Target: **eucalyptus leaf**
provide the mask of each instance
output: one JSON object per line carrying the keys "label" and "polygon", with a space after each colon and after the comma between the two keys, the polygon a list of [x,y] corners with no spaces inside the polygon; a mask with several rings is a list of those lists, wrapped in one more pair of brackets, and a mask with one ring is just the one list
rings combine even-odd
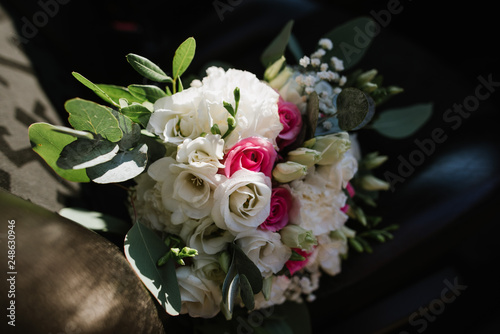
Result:
{"label": "eucalyptus leaf", "polygon": [[337,27],[324,35],[323,38],[328,38],[333,42],[334,46],[332,50],[328,51],[323,57],[323,59],[329,59],[334,56],[342,60],[343,60],[344,69],[347,70],[351,68],[361,60],[371,44],[373,35],[371,27],[376,27],[376,23],[369,17],[359,17]]}
{"label": "eucalyptus leaf", "polygon": [[358,130],[367,124],[372,118],[375,112],[375,104],[372,98],[357,88],[349,87],[342,90],[337,97],[336,103],[337,107],[337,115],[339,127],[343,130],[346,131]]}
{"label": "eucalyptus leaf", "polygon": [[77,140],[72,142],[64,147],[60,154],[60,156],[57,161],[57,166],[63,169],[82,169],[94,166],[109,161],[114,157],[115,157],[119,149],[119,145],[105,140],[93,140],[78,138]]}
{"label": "eucalyptus leaf", "polygon": [[131,150],[118,153],[112,160],[89,168],[87,168],[87,174],[91,180],[97,183],[117,183],[129,180],[137,176],[145,170],[147,163],[147,152],[148,148],[146,144],[138,146]]}
{"label": "eucalyptus leaf", "polygon": [[103,91],[112,99],[116,102],[117,102],[121,99],[126,99],[129,104],[133,103],[134,102],[141,103],[145,101],[147,99],[135,96],[125,87],[107,84],[96,84],[97,88],[98,87]]}
{"label": "eucalyptus leaf", "polygon": [[64,147],[77,139],[73,134],[67,134],[73,132],[73,129],[56,126],[46,123],[34,123],[29,127],[28,132],[30,142],[32,148],[38,155],[44,159],[48,166],[49,166],[60,176],[68,181],[79,182],[89,182],[90,180],[85,170],[67,170],[59,168],[56,163]]}
{"label": "eucalyptus leaf", "polygon": [[70,100],[65,103],[65,108],[70,115],[68,120],[73,127],[78,130],[88,131],[97,134],[112,142],[117,142],[122,138],[123,134],[120,128],[117,119],[112,115],[111,109],[93,102],[82,99],[76,98]]}
{"label": "eucalyptus leaf", "polygon": [[152,103],[156,102],[158,99],[167,95],[163,90],[156,86],[152,85],[139,85],[133,84],[135,85],[128,85],[128,89],[133,96],[144,101],[148,101]]}
{"label": "eucalyptus leaf", "polygon": [[156,266],[156,261],[164,254],[168,252],[168,248],[157,234],[137,221],[125,236],[124,249],[127,260],[146,287],[158,301],[163,308],[171,315],[178,315],[181,309],[181,298],[175,268],[173,260],[169,260],[166,264],[160,267]]}
{"label": "eucalyptus leaf", "polygon": [[64,208],[59,211],[60,215],[77,223],[91,230],[98,231],[109,232],[124,235],[128,232],[131,227],[129,223],[115,217],[98,212],[89,210],[82,208],[69,208]]}
{"label": "eucalyptus leaf", "polygon": [[52,131],[55,131],[63,134],[67,134],[72,136],[76,138],[91,139],[91,140],[95,138],[95,137],[92,133],[85,131],[76,130],[71,128],[69,128],[62,126],[57,126],[53,125],[52,127]]}
{"label": "eucalyptus leaf", "polygon": [[239,275],[240,281],[240,293],[243,303],[248,310],[253,310],[255,307],[255,297],[252,290],[250,283],[247,278],[244,274]]}
{"label": "eucalyptus leaf", "polygon": [[120,106],[109,96],[108,96],[106,92],[102,90],[99,86],[93,83],[89,80],[80,74],[76,72],[72,72],[72,73],[74,77],[88,88],[95,92],[97,95],[107,102],[115,106]]}
{"label": "eucalyptus leaf", "polygon": [[307,107],[306,112],[306,124],[305,141],[313,137],[316,131],[317,124],[319,115],[319,99],[318,95],[315,91],[309,94]]}
{"label": "eucalyptus leaf", "polygon": [[294,21],[290,20],[282,29],[278,35],[274,38],[262,54],[260,59],[263,66],[266,68],[284,55],[287,46],[289,41]]}
{"label": "eucalyptus leaf", "polygon": [[120,150],[127,150],[135,146],[139,140],[141,135],[141,129],[139,125],[133,122],[130,118],[125,115],[114,110],[112,110],[112,114],[114,115],[118,122],[119,126],[123,133],[123,137],[121,139],[118,143],[120,147]]}
{"label": "eucalyptus leaf", "polygon": [[190,37],[184,41],[177,49],[173,58],[172,66],[173,70],[172,74],[174,79],[179,78],[185,71],[189,66],[193,59],[195,54],[196,44],[194,37]]}
{"label": "eucalyptus leaf", "polygon": [[263,284],[263,279],[260,271],[257,267],[248,257],[241,249],[237,244],[232,244],[232,248],[234,253],[233,261],[235,266],[238,273],[245,275],[249,282],[252,288],[254,294],[258,293],[262,290]]}
{"label": "eucalyptus leaf", "polygon": [[146,78],[153,81],[157,82],[166,83],[170,83],[173,81],[172,78],[165,74],[165,72],[158,66],[148,59],[144,57],[131,53],[126,56],[127,60],[134,69],[140,74]]}
{"label": "eucalyptus leaf", "polygon": [[384,136],[397,139],[404,138],[412,135],[431,117],[433,109],[433,103],[422,103],[400,108],[390,109],[380,113],[378,117],[372,122],[371,127]]}
{"label": "eucalyptus leaf", "polygon": [[232,261],[225,278],[223,282],[221,293],[222,293],[222,309],[225,316],[227,320],[231,319],[234,310],[234,306],[235,298],[234,293],[240,292],[234,288],[239,288],[239,284],[236,286],[232,284],[238,274],[236,268],[234,261],[234,255],[233,253]]}
{"label": "eucalyptus leaf", "polygon": [[138,104],[132,104],[131,106],[125,107],[120,110],[121,113],[128,117],[133,121],[136,123],[140,124],[142,127],[146,128],[152,113],[149,109],[142,105]]}

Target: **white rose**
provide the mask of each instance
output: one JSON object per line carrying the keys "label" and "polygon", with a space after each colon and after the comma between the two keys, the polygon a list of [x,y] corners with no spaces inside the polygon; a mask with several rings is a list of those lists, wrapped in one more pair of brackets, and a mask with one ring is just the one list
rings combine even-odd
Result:
{"label": "white rose", "polygon": [[138,220],[145,224],[147,226],[155,230],[176,234],[180,231],[180,226],[171,223],[171,212],[165,209],[162,199],[161,192],[161,184],[157,182],[146,173],[135,178],[136,186],[133,193],[133,197],[135,212],[131,212],[132,218],[135,214]]}
{"label": "white rose", "polygon": [[265,278],[280,271],[291,256],[291,249],[282,243],[280,234],[279,233],[257,229],[252,231],[250,230],[240,233],[236,237],[236,242],[248,257],[258,268],[261,272],[263,277]]}
{"label": "white rose", "polygon": [[240,232],[248,230],[254,230],[270,215],[271,180],[262,173],[253,172],[245,169],[241,169],[236,172],[217,187],[213,195],[214,199],[213,208],[211,213],[216,225],[222,229],[228,230],[235,235]]}
{"label": "white rose", "polygon": [[193,258],[193,263],[192,267],[194,271],[201,271],[203,276],[208,279],[222,284],[225,278],[226,274],[221,267],[219,261],[219,255],[199,254]]}
{"label": "white rose", "polygon": [[179,144],[176,159],[178,163],[187,163],[196,167],[203,168],[211,168],[216,170],[220,168],[224,168],[224,165],[219,162],[223,159],[224,140],[222,140],[220,135],[215,135],[209,134],[204,137],[199,137],[193,140],[186,138],[180,146]]}
{"label": "white rose", "polygon": [[341,227],[347,219],[347,215],[340,210],[345,204],[347,197],[341,189],[329,187],[326,179],[313,168],[311,168],[305,179],[293,181],[290,185],[292,193],[300,202],[300,210],[298,215],[290,217],[292,223],[297,224],[307,230],[311,230],[314,235],[318,235],[333,231]]}
{"label": "white rose", "polygon": [[337,239],[331,239],[328,233],[318,236],[317,235],[318,245],[309,258],[306,268],[307,269],[312,272],[317,271],[318,266],[331,276],[338,274],[341,270],[341,255],[347,253],[347,243],[345,240]]}
{"label": "white rose", "polygon": [[218,284],[213,281],[208,279],[204,276],[202,271],[194,271],[191,267],[183,266],[176,270],[177,280],[178,280],[181,297],[181,314],[185,314],[187,313],[192,317],[197,317],[210,318],[215,316],[220,310],[219,306],[222,299],[221,290]]}
{"label": "white rose", "polygon": [[194,168],[189,165],[181,164],[177,164],[175,159],[169,157],[165,157],[156,161],[149,167],[148,172],[151,177],[161,183],[161,194],[163,203],[166,209],[172,212],[172,222],[175,224],[180,224],[188,218],[199,219],[205,217],[210,213],[213,203],[213,191],[216,187],[219,177],[212,169]]}
{"label": "white rose", "polygon": [[220,229],[214,222],[212,218],[209,216],[200,220],[193,224],[185,224],[180,234],[181,238],[185,241],[187,246],[195,249],[201,254],[215,254],[227,248],[227,244],[233,241],[234,237],[229,231]]}
{"label": "white rose", "polygon": [[212,124],[207,112],[203,109],[202,98],[203,98],[199,88],[188,88],[178,93],[158,99],[154,104],[154,111],[147,126],[147,130],[159,136],[163,141],[179,144],[186,138],[194,139],[200,136],[204,132],[208,132]]}
{"label": "white rose", "polygon": [[231,134],[225,140],[225,148],[228,149],[241,139],[253,136],[261,136],[269,139],[276,146],[275,139],[282,130],[277,104],[279,97],[278,93],[271,88],[266,83],[262,82],[251,72],[232,69],[225,71],[221,68],[213,67],[207,68],[207,76],[203,78],[202,83],[203,99],[207,102],[207,107],[214,124],[218,124],[221,131],[224,134],[227,128],[227,118],[229,115],[223,104],[224,100],[234,106],[234,90],[237,86],[240,91],[240,99],[236,117],[237,121],[237,125]]}

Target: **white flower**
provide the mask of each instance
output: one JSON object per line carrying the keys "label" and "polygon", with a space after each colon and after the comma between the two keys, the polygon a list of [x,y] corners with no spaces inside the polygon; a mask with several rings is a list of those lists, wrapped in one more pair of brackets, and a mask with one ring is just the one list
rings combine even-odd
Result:
{"label": "white flower", "polygon": [[216,225],[222,229],[228,230],[235,235],[240,232],[248,230],[254,230],[268,217],[270,212],[271,184],[271,180],[262,173],[253,172],[245,169],[240,169],[218,186],[213,195],[214,199],[213,208],[211,213]]}
{"label": "white flower", "polygon": [[236,117],[237,121],[237,125],[233,132],[225,140],[225,149],[228,149],[241,139],[253,136],[261,136],[267,138],[276,146],[275,139],[282,129],[277,105],[279,97],[278,93],[265,83],[259,80],[254,74],[247,71],[232,69],[225,71],[221,68],[213,67],[207,68],[207,75],[202,81],[203,85],[201,89],[203,93],[203,98],[206,102],[209,114],[212,119],[214,124],[218,125],[224,135],[227,128],[227,118],[229,114],[223,105],[224,101],[234,105],[234,90],[237,86],[240,91],[240,100]]}
{"label": "white flower", "polygon": [[162,183],[161,188],[161,193],[162,201],[166,209],[172,212],[172,223],[176,224],[180,224],[189,218],[199,219],[209,215],[213,204],[213,198],[212,194],[218,182],[220,176],[210,169],[194,168],[189,165],[183,164],[177,164],[175,159],[169,157],[165,157],[154,162],[148,169],[148,174],[157,181]]}
{"label": "white flower", "polygon": [[310,58],[306,56],[304,56],[299,60],[299,64],[305,68],[306,67],[310,64]]}
{"label": "white flower", "polygon": [[327,182],[328,186],[335,189],[339,189],[346,188],[347,184],[354,176],[357,171],[358,167],[358,162],[354,155],[353,156],[354,150],[350,149],[342,155],[342,159],[338,162],[330,165],[326,165],[318,166],[316,170],[319,175]]}
{"label": "white flower", "polygon": [[233,241],[234,237],[229,231],[220,229],[214,222],[212,218],[209,216],[197,221],[195,225],[183,224],[186,228],[183,227],[180,234],[181,238],[185,241],[187,246],[196,249],[201,254],[215,254],[227,248],[227,244]]}
{"label": "white flower", "polygon": [[314,168],[310,168],[310,172],[306,175],[305,179],[293,181],[290,185],[293,194],[300,202],[300,210],[299,215],[291,217],[291,222],[299,225],[307,230],[312,230],[314,236],[333,231],[341,227],[347,219],[347,215],[340,210],[345,204],[347,197],[340,188],[336,189],[328,186],[328,180],[314,170]]}
{"label": "white flower", "polygon": [[269,307],[275,305],[279,305],[285,302],[287,299],[285,294],[291,282],[290,278],[284,275],[278,276],[272,276],[272,282],[269,300],[265,299],[262,293],[257,294],[255,297],[255,309],[260,309]]}
{"label": "white flower", "polygon": [[331,60],[331,62],[333,66],[336,71],[340,71],[344,70],[344,68],[343,61],[340,59],[336,57],[332,57]]}
{"label": "white flower", "polygon": [[235,240],[237,243],[248,257],[258,268],[261,272],[263,277],[266,278],[280,271],[291,256],[291,249],[282,243],[280,234],[276,232],[258,230],[248,230],[238,234]]}
{"label": "white flower", "polygon": [[180,146],[179,144],[176,158],[177,162],[189,164],[199,168],[211,168],[216,170],[225,166],[219,162],[223,159],[223,153],[224,141],[222,140],[220,135],[215,135],[209,134],[204,137],[199,137],[193,140],[186,138]]}
{"label": "white flower", "polygon": [[277,92],[250,72],[233,69],[225,71],[221,68],[211,67],[207,69],[207,76],[203,78],[201,86],[188,88],[175,94],[158,99],[154,105],[154,111],[147,126],[147,130],[160,136],[164,141],[179,144],[187,138],[196,139],[203,133],[211,133],[212,125],[217,124],[223,135],[228,129],[228,112],[224,107],[224,101],[235,106],[234,89],[238,87],[240,91],[240,100],[236,117],[237,121],[237,126],[225,140],[225,150],[229,148],[240,139],[252,136],[260,136],[268,138],[276,146],[275,139],[282,129],[277,104],[279,97]]}
{"label": "white flower", "polygon": [[341,270],[341,255],[347,253],[347,245],[346,241],[335,239],[331,239],[328,234],[317,236],[318,241],[318,245],[309,258],[309,262],[305,268],[311,271],[316,271],[319,266],[322,269],[331,276],[338,274]]}
{"label": "white flower", "polygon": [[192,87],[175,94],[158,99],[154,104],[154,111],[150,118],[147,128],[148,131],[157,135],[164,141],[179,144],[186,138],[194,139],[200,136],[204,132],[209,132],[212,124],[207,112],[203,109],[202,96],[199,88]]}
{"label": "white flower", "polygon": [[311,53],[311,58],[320,58],[326,54],[326,51],[323,49],[319,49],[316,51],[312,54]]}
{"label": "white flower", "polygon": [[[146,173],[144,173],[134,179],[137,185],[134,189],[133,196],[135,212],[138,219],[147,226],[155,230],[176,234],[180,231],[180,226],[171,223],[171,212],[164,207],[161,194],[161,184],[157,182]],[[135,213],[131,213],[132,217]]]}
{"label": "white flower", "polygon": [[226,275],[222,269],[219,263],[219,255],[199,254],[193,258],[193,263],[192,267],[194,271],[201,271],[203,276],[210,280],[221,283],[224,279]]}
{"label": "white flower", "polygon": [[218,284],[213,281],[206,278],[202,271],[193,271],[192,267],[183,266],[176,270],[177,280],[178,280],[181,297],[181,314],[185,314],[187,313],[192,317],[197,317],[210,318],[215,316],[220,310],[219,306],[222,299],[221,289]]}
{"label": "white flower", "polygon": [[323,48],[327,50],[331,50],[333,48],[333,44],[331,40],[326,38],[323,38],[319,40],[318,44]]}
{"label": "white flower", "polygon": [[280,96],[286,101],[294,103],[300,109],[301,113],[305,113],[306,108],[307,104],[307,98],[304,94],[304,88],[302,84],[298,82],[302,77],[297,71],[289,78],[287,82],[283,85],[279,91]]}

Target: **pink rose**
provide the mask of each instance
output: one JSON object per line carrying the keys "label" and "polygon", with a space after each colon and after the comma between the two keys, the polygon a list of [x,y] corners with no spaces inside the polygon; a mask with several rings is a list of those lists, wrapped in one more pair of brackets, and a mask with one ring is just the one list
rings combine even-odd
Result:
{"label": "pink rose", "polygon": [[261,137],[248,137],[236,143],[225,156],[224,166],[224,173],[228,178],[240,169],[246,169],[251,171],[264,173],[266,176],[271,177],[272,170],[277,156],[277,152],[271,142]]}
{"label": "pink rose", "polygon": [[280,230],[288,224],[290,211],[291,211],[294,205],[294,199],[288,188],[282,187],[272,188],[270,207],[270,213],[268,217],[259,227],[264,230],[268,230],[274,232],[276,232]]}
{"label": "pink rose", "polygon": [[306,259],[302,261],[296,261],[288,260],[285,264],[291,275],[305,267],[307,264],[309,256],[313,253],[312,252],[311,250],[310,252],[296,248],[293,248],[292,250]]}
{"label": "pink rose", "polygon": [[301,130],[302,124],[302,117],[299,109],[294,103],[285,101],[280,97],[278,104],[278,110],[280,118],[280,121],[283,126],[282,130],[279,134],[277,138],[277,143],[279,148],[281,149],[293,143],[296,139]]}

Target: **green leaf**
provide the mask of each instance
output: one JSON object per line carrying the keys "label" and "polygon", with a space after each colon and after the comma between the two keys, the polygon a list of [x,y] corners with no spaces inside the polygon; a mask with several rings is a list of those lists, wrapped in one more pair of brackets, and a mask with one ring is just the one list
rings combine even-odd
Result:
{"label": "green leaf", "polygon": [[109,161],[114,157],[115,157],[119,149],[119,145],[105,140],[93,140],[78,138],[78,139],[65,146],[56,162],[58,167],[65,169],[84,169],[90,167]]}
{"label": "green leaf", "polygon": [[89,229],[96,231],[110,232],[122,235],[125,235],[131,227],[129,223],[115,217],[98,212],[92,211],[82,208],[64,208],[59,211],[60,215],[77,223]]}
{"label": "green leaf", "polygon": [[231,320],[234,309],[234,304],[237,296],[239,292],[239,277],[236,268],[234,264],[234,254],[233,256],[233,261],[232,261],[223,283],[221,292],[222,292],[221,310],[222,310],[227,320]]}
{"label": "green leaf", "polygon": [[284,320],[282,319],[266,319],[262,327],[268,332],[265,333],[282,334],[294,334],[294,332],[289,324]]}
{"label": "green leaf", "polygon": [[127,150],[134,147],[140,139],[141,133],[141,129],[139,125],[135,123],[128,117],[117,111],[113,110],[112,109],[112,113],[118,121],[120,129],[122,130],[123,136],[119,142],[120,150]]}
{"label": "green leaf", "polygon": [[168,261],[163,267],[157,267],[156,260],[168,251],[168,249],[159,236],[137,221],[127,234],[125,238],[124,249],[126,257],[134,270],[146,287],[170,315],[178,315],[181,308],[181,301],[179,288],[174,264],[172,260]]}
{"label": "green leaf", "polygon": [[239,275],[240,281],[239,279],[240,287],[240,293],[243,303],[248,310],[253,310],[255,307],[255,298],[250,283],[247,278],[244,274]]}
{"label": "green leaf", "polygon": [[238,273],[245,275],[249,282],[252,288],[254,294],[258,293],[262,290],[263,284],[263,279],[259,269],[257,267],[247,256],[241,249],[238,245],[232,243],[232,248],[234,252],[234,259],[233,257],[234,264]]}
{"label": "green leaf", "polygon": [[306,113],[307,118],[306,119],[306,127],[305,140],[312,138],[315,134],[318,121],[319,113],[319,99],[318,94],[314,91],[309,95]]}
{"label": "green leaf", "polygon": [[156,86],[152,85],[137,85],[133,84],[135,85],[130,85],[129,84],[128,89],[135,97],[144,101],[148,101],[152,103],[156,102],[158,99],[167,95],[163,90]]}
{"label": "green leaf", "polygon": [[70,115],[68,120],[73,127],[78,130],[88,131],[93,133],[102,135],[106,139],[112,142],[117,142],[122,138],[123,134],[120,128],[117,119],[112,115],[111,109],[93,102],[77,98],[69,100],[65,104],[65,108]]}
{"label": "green leaf", "polygon": [[371,127],[381,134],[390,138],[400,139],[410,136],[416,132],[430,117],[432,115],[433,107],[433,103],[423,103],[406,107],[394,109],[386,110],[380,113],[377,119],[375,119],[371,125]]}
{"label": "green leaf", "polygon": [[[75,130],[45,123],[34,123],[29,128],[28,133],[32,148],[39,156],[43,158],[48,165],[59,175],[66,180],[76,182],[90,182],[85,170],[67,170],[59,168],[56,163],[61,153],[65,146],[76,140],[77,137],[67,133],[74,133]],[[84,132],[78,131],[82,136],[84,135]]]}
{"label": "green leaf", "polygon": [[260,59],[263,66],[266,68],[283,56],[289,40],[294,22],[293,20],[290,20],[282,29],[279,34],[275,37],[262,54]]}
{"label": "green leaf", "polygon": [[194,37],[190,37],[184,41],[177,49],[174,56],[172,65],[173,71],[173,78],[176,79],[180,77],[183,74],[190,64],[194,57],[196,47],[196,43]]}
{"label": "green leaf", "polygon": [[120,110],[121,113],[128,117],[133,121],[139,124],[144,128],[146,128],[152,113],[151,112],[148,108],[142,105],[138,104],[132,104],[131,106],[125,107]]}
{"label": "green leaf", "polygon": [[104,84],[96,84],[97,88],[98,87],[108,95],[114,101],[118,103],[120,99],[126,99],[128,102],[130,104],[134,102],[141,103],[145,101],[147,99],[135,96],[125,87],[118,86],[114,85]]}
{"label": "green leaf", "polygon": [[165,74],[161,68],[146,58],[135,54],[130,53],[126,56],[127,60],[134,69],[140,74],[146,78],[155,82],[170,83],[172,82],[172,78]]}
{"label": "green leaf", "polygon": [[120,106],[109,96],[108,96],[106,92],[102,90],[99,86],[93,83],[86,78],[80,74],[76,72],[71,72],[74,77],[88,88],[90,89],[105,101],[115,106]]}
{"label": "green leaf", "polygon": [[131,150],[118,153],[113,159],[107,162],[91,167],[87,169],[87,174],[91,180],[97,183],[117,183],[126,181],[132,179],[137,176],[145,170],[147,163],[147,152],[148,148],[146,144],[138,146]]}
{"label": "green leaf", "polygon": [[372,40],[370,33],[366,33],[367,29],[371,33],[370,25],[375,28],[376,24],[370,17],[359,17],[348,22],[332,30],[323,36],[323,38],[328,38],[333,42],[334,46],[332,50],[328,51],[323,57],[323,59],[329,59],[334,56],[342,60],[344,65],[344,69],[347,70],[351,68],[361,60],[371,44]]}
{"label": "green leaf", "polygon": [[375,104],[372,98],[357,88],[349,87],[342,90],[340,94],[337,97],[337,115],[339,126],[342,130],[347,131],[358,130],[367,124],[372,118],[375,112]]}

